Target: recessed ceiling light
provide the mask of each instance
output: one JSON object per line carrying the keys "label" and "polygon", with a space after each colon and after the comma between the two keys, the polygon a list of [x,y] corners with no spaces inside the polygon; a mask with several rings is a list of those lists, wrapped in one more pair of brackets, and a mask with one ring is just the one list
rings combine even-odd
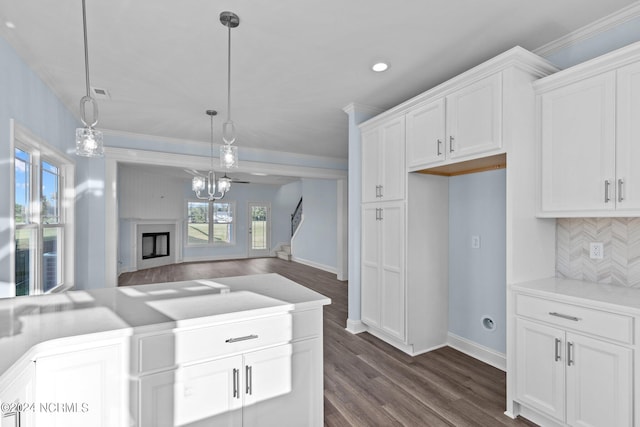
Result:
{"label": "recessed ceiling light", "polygon": [[387,63],[382,62],[378,62],[372,66],[372,70],[376,72],[382,72],[386,71],[389,67]]}
{"label": "recessed ceiling light", "polygon": [[264,173],[256,172],[252,172],[251,175],[258,176],[268,176],[268,174]]}
{"label": "recessed ceiling light", "polygon": [[16,26],[13,22],[9,21],[6,21],[5,24],[7,28],[11,29],[15,29],[16,27]]}

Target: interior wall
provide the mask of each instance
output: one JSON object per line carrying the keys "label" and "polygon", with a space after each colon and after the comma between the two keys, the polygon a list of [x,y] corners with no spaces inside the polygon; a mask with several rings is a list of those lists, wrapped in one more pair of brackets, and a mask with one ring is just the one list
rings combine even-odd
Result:
{"label": "interior wall", "polygon": [[[506,169],[451,177],[449,183],[449,329],[451,333],[502,353],[506,351]],[[491,318],[496,329],[491,330],[484,328],[482,320],[485,316]],[[479,238],[479,248],[473,248],[472,241],[475,235]]]}
{"label": "interior wall", "polygon": [[[11,212],[10,204],[5,201],[10,200],[10,183],[13,171],[9,160],[13,157],[10,147],[10,119],[14,119],[21,125],[50,145],[66,154],[71,154],[75,149],[74,143],[75,129],[79,124],[72,114],[57,98],[40,78],[26,65],[4,38],[0,37],[0,61],[2,68],[0,75],[0,135],[0,196],[0,207],[0,298],[14,295],[11,283],[11,264],[10,253],[13,243],[10,237]],[[84,162],[72,156],[76,163],[76,182],[79,187],[86,184],[82,175]],[[80,252],[88,248],[78,243],[76,245],[76,256],[81,260],[86,261],[86,257]],[[76,206],[76,218],[82,218],[86,212],[83,206]],[[76,271],[76,283],[84,278]]]}
{"label": "interior wall", "polygon": [[337,238],[336,234],[337,220],[337,186],[335,180],[315,179],[305,179],[302,182],[303,212],[303,220],[292,242],[292,251],[294,260],[332,272],[336,272],[337,264]]}
{"label": "interior wall", "polygon": [[[183,230],[186,225],[186,202],[197,200],[191,188],[190,180],[160,173],[136,170],[134,165],[119,169],[118,201],[119,211],[119,271],[135,271],[135,266],[131,259],[131,245],[135,243],[130,235],[130,223],[139,220],[174,220]],[[187,246],[182,240],[182,262],[240,258],[245,258],[248,253],[248,202],[269,202],[271,206],[271,248],[274,249],[277,244],[290,242],[290,217],[302,194],[300,180],[283,186],[267,184],[233,184],[223,200],[235,202],[236,212],[235,219],[235,243],[228,245]],[[186,232],[182,233],[186,240]]]}

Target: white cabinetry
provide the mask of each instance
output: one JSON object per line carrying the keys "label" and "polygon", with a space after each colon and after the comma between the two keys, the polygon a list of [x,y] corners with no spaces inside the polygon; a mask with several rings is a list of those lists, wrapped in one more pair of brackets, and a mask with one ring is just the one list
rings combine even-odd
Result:
{"label": "white cabinetry", "polygon": [[373,129],[362,134],[362,203],[394,200],[402,200],[405,196],[405,181],[404,177],[405,165],[405,128],[404,117],[399,117],[391,120]]}
{"label": "white cabinetry", "polygon": [[[151,334],[139,338],[140,353],[139,402],[139,427],[182,426],[278,426],[321,426],[323,421],[322,334],[320,308],[291,314],[266,317],[241,322],[208,326],[193,329],[177,330],[173,333]],[[152,350],[159,343],[166,343],[170,336],[174,347],[172,361],[159,359],[153,362]],[[145,373],[144,367],[151,369]]]}
{"label": "white cabinetry", "polygon": [[418,170],[448,161],[452,162],[470,158],[489,153],[499,152],[502,147],[502,74],[498,72],[455,90],[445,97],[430,101],[409,110],[406,115],[407,167],[411,170]]}
{"label": "white cabinetry", "polygon": [[405,246],[405,211],[404,202],[390,202],[386,203],[363,205],[362,214],[363,231],[362,236],[362,320],[368,325],[379,329],[385,333],[404,342],[406,337],[405,332],[405,282],[404,278],[405,264],[404,250]]}
{"label": "white cabinetry", "polygon": [[[572,426],[633,426],[633,318],[627,315],[598,310],[522,294],[516,294],[516,400],[525,407],[533,409],[560,423]],[[537,423],[542,421],[534,418]]]}
{"label": "white cabinetry", "polygon": [[110,426],[117,427],[125,425],[128,416],[127,405],[128,387],[126,379],[123,374],[126,370],[124,346],[123,342],[96,342],[85,344],[79,347],[69,347],[58,353],[39,357],[35,360],[35,402],[39,405],[35,412],[36,425],[68,427],[73,426]]}
{"label": "white cabinetry", "polygon": [[628,49],[622,49],[534,83],[538,96],[538,112],[540,131],[540,203],[539,210],[541,216],[617,216],[640,215],[640,168],[634,167],[640,160],[640,146],[636,143],[640,137],[640,126],[637,119],[640,110],[640,47],[633,45]]}
{"label": "white cabinetry", "polygon": [[33,425],[33,415],[35,411],[33,394],[34,392],[34,375],[35,367],[33,362],[28,362],[15,379],[8,384],[4,385],[0,392],[0,403],[9,404],[8,408],[3,406],[0,415],[0,427],[25,427]]}

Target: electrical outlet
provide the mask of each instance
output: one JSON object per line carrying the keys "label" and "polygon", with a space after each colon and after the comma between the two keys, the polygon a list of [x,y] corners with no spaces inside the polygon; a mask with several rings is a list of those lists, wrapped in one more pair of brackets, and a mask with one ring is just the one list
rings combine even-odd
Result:
{"label": "electrical outlet", "polygon": [[472,235],[474,236],[471,236],[471,248],[475,249],[479,249],[480,247],[480,236],[476,235]]}
{"label": "electrical outlet", "polygon": [[603,259],[604,254],[603,243],[599,242],[591,242],[590,245],[590,259]]}

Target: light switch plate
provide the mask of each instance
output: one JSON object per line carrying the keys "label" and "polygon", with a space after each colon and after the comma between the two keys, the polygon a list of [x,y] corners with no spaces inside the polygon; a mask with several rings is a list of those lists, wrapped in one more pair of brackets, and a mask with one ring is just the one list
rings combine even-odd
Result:
{"label": "light switch plate", "polygon": [[471,236],[471,248],[476,249],[480,248],[480,236],[476,235],[472,235],[474,236]]}

